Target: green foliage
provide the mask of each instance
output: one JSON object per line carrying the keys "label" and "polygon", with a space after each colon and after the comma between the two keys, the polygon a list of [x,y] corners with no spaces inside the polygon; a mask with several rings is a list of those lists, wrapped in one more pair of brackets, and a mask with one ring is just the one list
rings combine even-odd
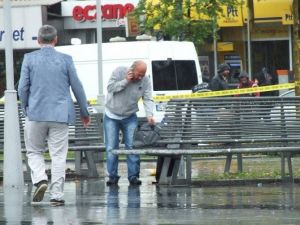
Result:
{"label": "green foliage", "polygon": [[[198,162],[200,163],[193,162],[194,166],[194,173],[198,175],[194,179],[206,181],[225,180],[244,180],[267,179],[281,179],[281,161],[280,157],[256,155],[255,157],[251,156],[243,156],[243,172],[237,172],[237,161],[232,159],[231,172],[229,173],[224,173],[224,160],[220,159],[216,160],[204,160]],[[293,158],[293,174],[294,178],[300,178],[300,157],[295,155]],[[288,168],[286,168],[286,173],[288,173]]]}
{"label": "green foliage", "polygon": [[165,38],[178,40],[183,39],[192,41],[196,44],[201,44],[208,37],[213,35],[214,31],[218,29],[216,20],[222,14],[222,10],[221,6],[236,6],[242,2],[239,0],[158,0],[140,0],[138,5],[135,10],[134,13],[139,22],[140,28],[143,33],[147,33],[155,36],[160,31]]}
{"label": "green foliage", "polygon": [[202,175],[197,178],[200,180],[226,180],[231,179],[229,180],[240,179],[250,179],[248,180],[255,179],[269,178],[276,179],[280,179],[281,177],[281,173],[279,170],[275,170],[273,171],[267,171],[269,172],[263,171],[256,171],[237,173],[225,173],[221,174],[217,173],[213,173],[209,175]]}

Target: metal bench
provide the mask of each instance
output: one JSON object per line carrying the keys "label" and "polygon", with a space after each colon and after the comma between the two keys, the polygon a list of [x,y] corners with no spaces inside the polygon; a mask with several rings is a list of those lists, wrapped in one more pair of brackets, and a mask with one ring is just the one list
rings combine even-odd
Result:
{"label": "metal bench", "polygon": [[[75,125],[69,125],[69,151],[75,151],[75,173],[79,175],[83,175],[89,177],[99,177],[99,175],[96,164],[101,163],[103,164],[103,160],[100,153],[105,151],[105,147],[103,143],[102,114],[91,113],[91,122],[88,128],[83,128],[80,118],[80,113],[78,105],[75,105],[76,111],[76,121]],[[27,159],[25,156],[26,151],[24,141],[24,130],[25,118],[24,118],[21,110],[19,108],[19,118],[21,141],[21,148],[23,155],[23,159],[27,167],[27,172],[25,174],[25,179],[30,179],[30,174],[28,171],[30,171],[27,163]],[[3,151],[4,141],[4,104],[0,104],[0,151]],[[104,169],[103,165],[100,166],[101,167]]]}
{"label": "metal bench", "polygon": [[103,122],[103,118],[102,114],[95,113],[91,113],[91,122],[88,128],[84,128],[80,119],[80,112],[78,106],[76,106],[76,121],[75,126],[69,126],[69,151],[75,151],[75,170],[76,174],[84,175],[88,177],[99,177],[99,172],[98,174],[96,163],[101,163],[102,170],[104,171],[103,160],[103,154],[99,154],[102,152],[105,152],[105,147],[103,139],[103,128],[102,126]]}
{"label": "metal bench", "polygon": [[[293,97],[289,98],[285,97],[228,97],[226,98],[176,99],[168,101],[164,121],[164,125],[160,132],[161,139],[157,142],[155,147],[129,150],[113,150],[113,154],[142,154],[159,156],[162,163],[159,180],[158,184],[189,184],[191,181],[191,155],[223,155],[227,156],[224,172],[229,172],[233,154],[237,154],[238,166],[238,170],[242,172],[242,154],[279,154],[281,158],[281,174],[283,180],[293,181],[292,161],[291,158],[293,153],[300,153],[300,97]],[[178,176],[182,162],[185,162],[185,174],[182,179]],[[288,166],[288,172],[286,175],[286,161]]]}

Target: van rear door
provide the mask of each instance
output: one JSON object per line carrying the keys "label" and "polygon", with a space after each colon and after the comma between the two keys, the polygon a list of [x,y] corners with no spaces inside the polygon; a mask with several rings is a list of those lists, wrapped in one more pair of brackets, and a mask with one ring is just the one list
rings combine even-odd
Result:
{"label": "van rear door", "polygon": [[[172,95],[180,94],[191,93],[192,87],[202,82],[202,77],[197,54],[193,43],[189,42],[161,42],[161,44],[157,43],[153,43],[154,46],[150,47],[150,57],[153,91],[153,96],[157,96]],[[155,115],[158,120],[162,119],[166,103],[157,101],[155,103],[156,110]]]}

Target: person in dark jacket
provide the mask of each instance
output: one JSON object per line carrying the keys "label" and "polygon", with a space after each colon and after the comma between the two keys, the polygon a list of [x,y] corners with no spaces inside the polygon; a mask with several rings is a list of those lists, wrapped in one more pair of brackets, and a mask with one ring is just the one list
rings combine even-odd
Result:
{"label": "person in dark jacket", "polygon": [[[237,87],[239,89],[243,88],[247,88],[258,87],[257,83],[250,80],[249,77],[248,73],[244,71],[242,71],[239,76],[239,83]],[[256,92],[254,93],[244,94],[240,94],[234,95],[238,97],[241,96],[245,96],[249,97],[253,96],[258,97],[260,96],[260,92]]]}
{"label": "person in dark jacket", "polygon": [[225,64],[220,64],[218,67],[218,74],[213,77],[211,82],[210,85],[210,90],[212,91],[216,91],[229,89],[228,84],[228,78],[230,74],[230,68],[228,64],[224,63]]}
{"label": "person in dark jacket", "polygon": [[[273,77],[269,71],[266,67],[263,67],[259,72],[254,75],[254,79],[257,80],[258,85],[261,86],[265,86],[272,85],[276,84],[275,79],[274,81]],[[277,91],[269,91],[267,92],[263,92],[262,91],[261,96],[275,96],[277,95]]]}

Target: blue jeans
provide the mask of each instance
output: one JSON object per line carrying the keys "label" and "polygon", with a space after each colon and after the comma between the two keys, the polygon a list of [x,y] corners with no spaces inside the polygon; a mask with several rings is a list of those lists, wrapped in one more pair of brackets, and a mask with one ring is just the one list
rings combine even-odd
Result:
{"label": "blue jeans", "polygon": [[[125,145],[125,149],[132,149],[133,143],[134,132],[138,124],[137,117],[134,113],[133,115],[125,119],[119,120],[112,119],[105,115],[104,118],[105,145],[106,147],[107,169],[110,178],[118,178],[118,156],[111,153],[111,149],[119,149],[119,133],[121,129],[124,139]],[[134,155],[132,154],[127,156],[128,180],[130,181],[134,178],[138,178],[140,170],[140,159],[139,155]]]}

